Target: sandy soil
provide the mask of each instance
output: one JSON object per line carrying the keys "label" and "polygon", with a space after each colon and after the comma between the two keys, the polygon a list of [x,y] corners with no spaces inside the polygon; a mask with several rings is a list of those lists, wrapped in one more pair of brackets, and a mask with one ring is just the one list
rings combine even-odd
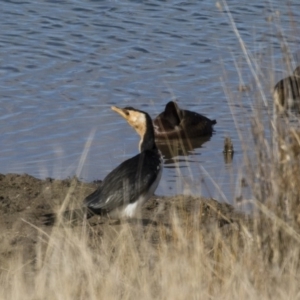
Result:
{"label": "sandy soil", "polygon": [[[24,261],[32,262],[35,260],[36,246],[42,230],[44,234],[50,233],[54,226],[45,226],[41,221],[44,214],[59,210],[63,202],[66,206],[79,207],[82,200],[97,187],[97,183],[82,183],[75,178],[62,180],[56,180],[49,178],[41,180],[28,175],[9,174],[5,175],[0,174],[0,265],[5,269],[5,263],[18,252],[22,253]],[[151,243],[156,244],[161,235],[161,225],[165,228],[166,232],[165,236],[171,239],[172,235],[168,236],[168,230],[170,217],[178,216],[178,220],[185,226],[197,226],[206,232],[207,240],[209,244],[209,233],[216,227],[221,228],[225,234],[239,230],[241,221],[245,221],[246,217],[242,213],[236,212],[231,205],[220,203],[212,199],[205,199],[197,197],[179,195],[174,197],[166,197],[154,196],[144,205],[141,222],[137,220],[129,221],[134,232],[140,228],[145,232],[151,227]],[[113,239],[122,227],[122,223],[95,216],[87,221],[91,235]],[[76,229],[82,227],[82,224],[71,225]]]}

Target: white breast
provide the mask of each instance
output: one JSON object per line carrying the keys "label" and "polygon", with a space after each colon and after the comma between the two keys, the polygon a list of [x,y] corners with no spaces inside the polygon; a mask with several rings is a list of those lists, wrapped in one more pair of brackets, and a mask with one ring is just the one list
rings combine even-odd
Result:
{"label": "white breast", "polygon": [[144,197],[140,197],[136,202],[128,204],[125,208],[122,215],[126,218],[131,218],[135,216],[137,212],[137,211],[144,201],[142,198]]}

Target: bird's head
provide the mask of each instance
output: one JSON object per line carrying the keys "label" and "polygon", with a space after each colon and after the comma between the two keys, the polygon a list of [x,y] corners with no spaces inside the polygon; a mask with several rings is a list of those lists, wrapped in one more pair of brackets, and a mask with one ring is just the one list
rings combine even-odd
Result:
{"label": "bird's head", "polygon": [[119,108],[115,106],[112,106],[111,109],[116,112],[120,114],[124,119],[126,119],[130,126],[132,126],[141,137],[143,138],[146,132],[148,123],[147,118],[151,118],[144,112],[136,109],[132,107]]}

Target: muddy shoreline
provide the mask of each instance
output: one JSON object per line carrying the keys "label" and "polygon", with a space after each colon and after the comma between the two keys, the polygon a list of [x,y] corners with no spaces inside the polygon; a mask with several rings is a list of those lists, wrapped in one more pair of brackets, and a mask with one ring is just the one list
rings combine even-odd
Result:
{"label": "muddy shoreline", "polygon": [[[54,226],[45,226],[41,221],[41,215],[59,210],[62,204],[69,208],[79,208],[83,198],[96,189],[99,183],[84,183],[75,178],[59,180],[49,178],[41,180],[26,174],[0,174],[0,265],[5,269],[6,262],[17,253],[21,253],[24,262],[35,262],[36,246],[40,240],[41,232],[45,235],[50,234]],[[220,203],[215,200],[198,197],[178,195],[173,197],[166,197],[154,195],[144,206],[142,213],[142,220],[127,222],[134,232],[138,230],[137,224],[142,225],[142,230],[147,233],[151,227],[151,236],[149,240],[152,244],[156,244],[161,234],[161,227],[165,228],[167,237],[170,218],[176,216],[183,226],[199,227],[205,234],[208,244],[210,235],[214,233],[213,227],[223,230],[225,235],[233,231],[240,230],[240,223],[247,219],[245,215],[235,210],[230,204]],[[91,236],[105,238],[113,240],[121,229],[124,224],[96,216],[88,220],[87,224]],[[82,226],[78,225],[72,225],[72,230],[80,230]]]}

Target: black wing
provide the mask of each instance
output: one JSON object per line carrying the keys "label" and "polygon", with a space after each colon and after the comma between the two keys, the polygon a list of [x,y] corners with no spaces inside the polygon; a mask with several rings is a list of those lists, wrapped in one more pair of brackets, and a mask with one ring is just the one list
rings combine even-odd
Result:
{"label": "black wing", "polygon": [[102,209],[108,211],[128,203],[134,202],[141,194],[146,193],[155,180],[159,171],[160,163],[160,157],[156,151],[147,150],[125,161],[107,175],[97,190],[84,199],[84,205],[93,210]]}

